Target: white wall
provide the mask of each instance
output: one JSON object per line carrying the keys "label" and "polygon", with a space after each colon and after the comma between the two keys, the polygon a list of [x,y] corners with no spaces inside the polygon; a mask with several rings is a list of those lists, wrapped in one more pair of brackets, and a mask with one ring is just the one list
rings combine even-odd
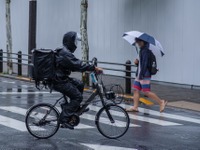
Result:
{"label": "white wall", "polygon": [[5,51],[6,47],[6,31],[5,16],[5,1],[3,1],[1,0],[0,3],[0,49],[4,49]]}
{"label": "white wall", "polygon": [[[137,56],[134,48],[121,38],[124,31],[137,30],[149,33],[156,37],[162,44],[165,50],[166,55],[158,60],[160,71],[154,79],[161,81],[188,84],[200,85],[200,51],[198,47],[200,40],[199,36],[200,32],[200,18],[199,16],[200,0],[89,0],[88,27],[90,50],[90,58],[96,56],[100,61],[117,62],[123,63],[128,59],[132,60]],[[79,31],[80,21],[80,0],[38,0],[37,31],[37,48],[55,48],[62,45],[62,37],[65,32],[72,30]],[[28,0],[13,0],[11,8],[12,16],[13,49],[14,51],[23,50],[26,54],[28,45]],[[5,6],[4,1],[0,0],[0,48],[5,49]],[[79,47],[76,53],[81,59],[81,52]]]}
{"label": "white wall", "polygon": [[[11,3],[11,21],[12,27],[11,25],[13,44],[13,52],[18,52],[19,50],[26,51],[27,51],[28,43],[28,20],[29,12],[29,1],[25,0],[12,0]],[[0,48],[6,50],[6,36],[5,11],[5,0],[0,0]]]}
{"label": "white wall", "polygon": [[104,0],[98,1],[90,0],[89,15],[90,50],[90,56],[92,57],[96,55],[101,60],[105,61],[124,62],[128,59],[133,60],[136,56],[133,48],[120,38],[124,31],[137,30],[149,33],[156,37],[162,44],[165,50],[166,55],[158,60],[160,71],[156,77],[154,77],[155,80],[185,84],[200,85],[200,51],[198,48],[200,30],[200,19],[199,14],[200,0],[125,0],[127,1],[119,0]]}

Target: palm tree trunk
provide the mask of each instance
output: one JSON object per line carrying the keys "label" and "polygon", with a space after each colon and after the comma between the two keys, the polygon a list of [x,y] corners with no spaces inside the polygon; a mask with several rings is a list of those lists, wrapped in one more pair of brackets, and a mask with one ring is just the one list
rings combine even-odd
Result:
{"label": "palm tree trunk", "polygon": [[10,5],[11,1],[10,0],[6,0],[6,26],[7,38],[7,42],[6,46],[7,50],[7,73],[12,74],[13,70],[12,61],[12,53],[11,55],[12,51],[12,41],[11,26],[11,19],[10,15],[11,17],[10,10]]}

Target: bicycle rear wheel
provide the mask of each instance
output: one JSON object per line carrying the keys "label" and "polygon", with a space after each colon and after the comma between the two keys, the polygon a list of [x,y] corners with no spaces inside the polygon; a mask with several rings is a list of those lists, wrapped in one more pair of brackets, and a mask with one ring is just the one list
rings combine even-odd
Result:
{"label": "bicycle rear wheel", "polygon": [[57,110],[50,104],[49,104],[41,103],[43,104],[39,104],[35,105],[28,110],[25,121],[28,132],[33,136],[39,139],[45,139],[49,138],[55,134],[58,130],[60,126],[59,119],[59,114]]}
{"label": "bicycle rear wheel", "polygon": [[116,84],[116,85],[111,86],[110,91],[113,91],[115,94],[115,99],[111,100],[116,104],[121,104],[124,99],[124,90],[121,85]]}
{"label": "bicycle rear wheel", "polygon": [[95,120],[97,128],[102,135],[110,139],[115,139],[120,137],[124,135],[127,131],[129,127],[130,121],[129,117],[127,113],[122,107],[115,105],[110,105],[103,108],[97,113],[96,120]]}

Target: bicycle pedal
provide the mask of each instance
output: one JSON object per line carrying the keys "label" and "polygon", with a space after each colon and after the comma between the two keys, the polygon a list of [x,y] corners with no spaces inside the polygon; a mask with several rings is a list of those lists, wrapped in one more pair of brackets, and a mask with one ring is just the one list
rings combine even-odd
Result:
{"label": "bicycle pedal", "polygon": [[66,128],[71,130],[75,130],[73,129],[75,128],[70,125],[66,124],[62,124],[61,123],[60,128]]}

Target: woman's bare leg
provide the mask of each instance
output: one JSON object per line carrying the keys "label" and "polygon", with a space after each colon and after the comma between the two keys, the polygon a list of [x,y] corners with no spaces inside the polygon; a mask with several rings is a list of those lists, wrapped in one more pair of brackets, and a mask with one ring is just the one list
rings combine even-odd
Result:
{"label": "woman's bare leg", "polygon": [[155,93],[148,91],[150,92],[145,92],[145,95],[154,100],[160,105],[160,112],[164,111],[164,109],[167,103],[167,101],[160,99]]}
{"label": "woman's bare leg", "polygon": [[126,110],[129,111],[138,111],[139,101],[140,94],[138,90],[134,90],[133,100],[134,106]]}
{"label": "woman's bare leg", "polygon": [[150,98],[154,100],[160,105],[162,104],[163,100],[161,100],[155,93],[148,91],[150,92],[147,92],[143,93]]}
{"label": "woman's bare leg", "polygon": [[134,90],[133,100],[134,104],[133,109],[138,110],[139,102],[140,94],[138,90]]}

